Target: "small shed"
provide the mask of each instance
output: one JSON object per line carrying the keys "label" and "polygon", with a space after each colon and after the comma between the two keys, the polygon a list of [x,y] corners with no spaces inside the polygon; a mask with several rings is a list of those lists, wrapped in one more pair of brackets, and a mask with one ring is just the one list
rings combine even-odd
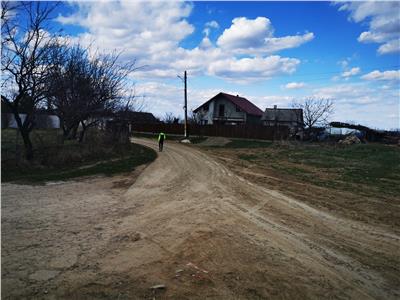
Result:
{"label": "small shed", "polygon": [[291,134],[297,134],[303,131],[304,126],[303,115],[303,109],[287,108],[278,108],[276,105],[272,108],[266,108],[266,109],[261,118],[262,124],[266,126],[288,126]]}

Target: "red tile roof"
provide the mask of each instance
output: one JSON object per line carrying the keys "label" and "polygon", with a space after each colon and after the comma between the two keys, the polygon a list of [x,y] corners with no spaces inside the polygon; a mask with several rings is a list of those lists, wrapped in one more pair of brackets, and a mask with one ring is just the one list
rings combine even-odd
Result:
{"label": "red tile roof", "polygon": [[204,105],[210,102],[216,98],[216,97],[221,96],[230,101],[237,106],[246,113],[257,116],[262,116],[263,112],[263,111],[248,100],[246,98],[232,95],[226,93],[220,92],[220,93],[213,97],[209,100],[194,110],[194,112],[196,112]]}

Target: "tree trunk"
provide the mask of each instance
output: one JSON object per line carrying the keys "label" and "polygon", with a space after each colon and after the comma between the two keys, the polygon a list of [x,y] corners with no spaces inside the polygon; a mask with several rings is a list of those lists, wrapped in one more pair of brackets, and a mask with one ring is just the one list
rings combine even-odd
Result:
{"label": "tree trunk", "polygon": [[79,140],[79,143],[82,143],[84,139],[85,134],[87,127],[84,123],[85,122],[81,122],[82,127],[82,131],[80,133],[79,138],[78,142]]}
{"label": "tree trunk", "polygon": [[30,162],[33,158],[33,147],[32,143],[30,139],[30,133],[32,126],[29,125],[31,124],[27,124],[28,121],[30,117],[31,116],[27,115],[23,125],[21,118],[20,118],[19,113],[18,113],[14,111],[13,113],[19,130],[21,134],[24,143],[26,158]]}
{"label": "tree trunk", "polygon": [[30,161],[33,159],[33,147],[32,143],[30,139],[30,132],[28,131],[22,130],[24,131],[20,131],[24,142],[25,150],[26,154],[26,158],[29,162]]}

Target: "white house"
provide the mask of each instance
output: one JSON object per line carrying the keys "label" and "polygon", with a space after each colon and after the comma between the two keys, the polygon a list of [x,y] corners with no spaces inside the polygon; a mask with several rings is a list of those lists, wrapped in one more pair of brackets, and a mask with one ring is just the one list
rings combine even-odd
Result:
{"label": "white house", "polygon": [[244,124],[260,124],[260,121],[263,111],[255,105],[245,98],[224,93],[221,92],[204,103],[193,111],[199,119],[202,125],[213,124],[225,124],[229,125]]}

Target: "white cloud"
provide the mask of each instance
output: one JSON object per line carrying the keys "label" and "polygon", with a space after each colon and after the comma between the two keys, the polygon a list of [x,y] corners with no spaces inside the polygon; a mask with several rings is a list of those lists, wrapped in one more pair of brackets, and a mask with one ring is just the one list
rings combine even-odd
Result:
{"label": "white cloud", "polygon": [[[76,13],[69,16],[59,16],[58,21],[64,24],[73,24],[82,26],[86,31],[71,39],[79,42],[84,45],[92,45],[103,51],[122,51],[121,60],[136,60],[138,66],[145,66],[133,74],[137,78],[174,78],[177,74],[187,70],[192,76],[199,75],[214,75],[229,80],[239,82],[246,82],[267,79],[280,74],[292,74],[300,62],[298,59],[278,56],[268,56],[264,54],[284,49],[297,46],[306,40],[311,40],[314,34],[308,33],[302,36],[288,36],[280,38],[273,37],[273,29],[268,18],[260,17],[250,21],[245,18],[237,18],[233,20],[233,25],[224,31],[217,41],[223,41],[224,48],[227,44],[233,47],[245,47],[239,52],[231,51],[213,44],[209,37],[210,30],[220,27],[215,20],[205,23],[205,36],[196,48],[186,49],[181,46],[181,42],[195,31],[194,25],[188,23],[187,19],[192,10],[192,5],[182,2],[134,2],[126,0],[118,2],[111,1],[99,2],[72,2],[78,9]],[[267,37],[270,39],[262,39],[258,49],[245,48],[248,42],[254,44],[259,36]],[[243,23],[248,34],[239,35],[235,26]],[[236,56],[244,53],[245,58]],[[265,46],[270,49],[264,51]],[[240,36],[245,37],[241,41]]]}
{"label": "white cloud", "polygon": [[76,38],[84,45],[92,45],[104,51],[123,51],[121,58],[127,60],[137,60],[138,65],[146,65],[149,71],[161,74],[166,70],[171,70],[170,64],[177,59],[175,54],[180,42],[191,34],[196,29],[186,19],[191,12],[192,8],[190,4],[182,2],[171,2],[157,1],[153,2],[113,1],[106,1],[102,2],[84,2],[72,3],[77,7],[77,12],[69,16],[59,16],[58,21],[64,24],[81,25],[86,31]]}
{"label": "white cloud", "polygon": [[232,24],[230,28],[224,30],[223,34],[217,39],[217,45],[226,50],[229,50],[236,53],[244,53],[256,55],[273,53],[285,49],[294,48],[314,39],[314,33],[306,33],[301,35],[278,37],[273,36],[274,31],[270,19],[263,17],[258,17],[255,19],[248,19],[244,17],[232,19]]}
{"label": "white cloud", "polygon": [[378,49],[378,54],[386,54],[400,51],[400,24],[399,20],[400,2],[394,1],[356,1],[352,2],[348,2],[344,4],[339,2],[340,6],[339,10],[344,11],[350,11],[350,20],[357,22],[364,22],[369,24],[369,30],[361,33],[358,39],[359,42],[366,43],[377,43],[382,44]]}
{"label": "white cloud", "polygon": [[370,80],[389,81],[400,80],[400,70],[394,70],[384,71],[382,72],[378,70],[375,70],[361,77],[362,79],[366,80]]}
{"label": "white cloud", "polygon": [[[178,83],[178,86],[163,83],[150,81],[137,84],[136,90],[139,98],[143,97],[146,107],[155,115],[162,118],[166,112],[171,112],[177,116],[183,116],[183,109],[184,101],[183,86]],[[196,108],[209,99],[222,91],[215,89],[204,89],[188,88],[188,111]],[[233,94],[236,92],[229,91],[225,91]]]}
{"label": "white cloud", "polygon": [[295,71],[297,66],[300,62],[299,60],[291,58],[284,58],[275,55],[264,58],[257,57],[253,58],[241,58],[243,59],[230,58],[213,62],[209,65],[209,73],[213,75],[233,81],[245,83],[255,81],[262,79],[268,79],[278,74],[291,74]]}
{"label": "white cloud", "polygon": [[348,83],[340,84],[318,88],[314,90],[312,96],[316,97],[331,98],[334,102],[334,115],[332,120],[341,121],[351,120],[364,125],[384,129],[399,128],[399,116],[390,118],[388,116],[399,110],[399,94],[398,87],[393,87],[385,89],[371,85],[369,82],[363,82],[361,83]]}
{"label": "white cloud", "polygon": [[347,71],[345,71],[340,75],[344,78],[348,78],[355,75],[359,74],[361,70],[359,67],[354,67]]}
{"label": "white cloud", "polygon": [[384,54],[398,52],[400,48],[400,39],[394,39],[382,45],[378,48],[378,53],[380,54]]}
{"label": "white cloud", "polygon": [[303,82],[289,82],[291,83],[287,83],[284,87],[286,89],[300,89],[304,87],[305,87],[305,83]]}
{"label": "white cloud", "polygon": [[244,17],[232,19],[232,26],[229,28],[224,30],[223,34],[218,38],[217,44],[223,48],[237,49],[246,48],[250,48],[259,47],[263,45],[263,41],[265,38],[272,37],[273,33],[273,29],[271,23],[269,19],[264,17],[258,17],[254,20],[250,20]]}
{"label": "white cloud", "polygon": [[218,29],[219,27],[219,25],[217,21],[213,20],[211,21],[206,23],[205,25],[206,27]]}
{"label": "white cloud", "polygon": [[205,27],[203,31],[203,32],[206,36],[207,39],[210,33],[211,29],[215,29],[219,28],[219,24],[214,20],[209,22],[208,21],[205,25]]}

